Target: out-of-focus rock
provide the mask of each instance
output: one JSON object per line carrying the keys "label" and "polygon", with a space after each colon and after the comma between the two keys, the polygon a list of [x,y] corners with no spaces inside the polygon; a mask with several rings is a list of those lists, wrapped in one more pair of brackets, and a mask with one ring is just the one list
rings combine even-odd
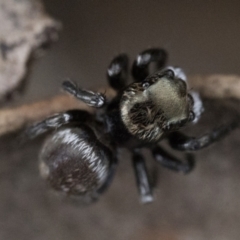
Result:
{"label": "out-of-focus rock", "polygon": [[14,92],[20,89],[29,71],[29,63],[35,56],[39,56],[40,53],[58,39],[58,32],[62,25],[46,14],[41,1],[37,0],[0,0],[0,79],[0,101],[4,100]]}

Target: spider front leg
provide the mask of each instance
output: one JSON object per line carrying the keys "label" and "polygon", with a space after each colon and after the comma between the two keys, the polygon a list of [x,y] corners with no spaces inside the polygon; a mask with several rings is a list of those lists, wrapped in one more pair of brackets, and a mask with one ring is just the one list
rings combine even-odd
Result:
{"label": "spider front leg", "polygon": [[84,123],[91,120],[92,116],[91,114],[85,111],[81,110],[71,110],[63,113],[59,113],[49,117],[42,121],[38,122],[31,126],[26,129],[23,137],[26,139],[32,139],[48,131],[56,129],[64,125],[71,123]]}
{"label": "spider front leg", "polygon": [[169,142],[171,146],[175,149],[183,151],[196,151],[209,146],[210,145],[226,136],[233,130],[238,127],[239,127],[239,121],[237,120],[228,125],[224,125],[211,131],[211,132],[204,135],[200,137],[189,137],[183,134],[184,133],[176,132],[172,133],[169,137]]}
{"label": "spider front leg", "polygon": [[82,101],[88,105],[92,107],[99,108],[104,106],[106,102],[106,96],[105,98],[104,94],[98,93],[94,93],[96,92],[81,89],[77,87],[77,85],[72,82],[68,80],[63,82],[62,86],[64,90],[71,94],[78,99]]}
{"label": "spider front leg", "polygon": [[152,150],[152,154],[155,160],[162,165],[162,166],[171,170],[179,172],[188,173],[193,170],[195,163],[193,156],[194,155],[188,154],[187,155],[187,161],[188,162],[184,163],[175,157],[171,155],[159,146],[155,146]]}
{"label": "spider front leg", "polygon": [[136,82],[140,82],[144,80],[150,73],[149,72],[149,67],[150,63],[155,62],[156,62],[157,66],[158,70],[159,69],[163,68],[166,62],[167,58],[167,54],[165,50],[163,49],[153,48],[144,51],[139,54],[133,64],[132,69],[132,75]]}
{"label": "spider front leg", "polygon": [[122,54],[120,55],[119,55],[112,60],[107,70],[107,76],[109,84],[112,88],[118,91],[122,89],[126,86],[128,69],[128,58],[126,54]]}
{"label": "spider front leg", "polygon": [[137,150],[133,152],[132,160],[136,178],[136,180],[140,196],[141,202],[144,203],[148,203],[153,201],[152,187],[150,183],[148,174],[146,166],[145,161],[142,155]]}

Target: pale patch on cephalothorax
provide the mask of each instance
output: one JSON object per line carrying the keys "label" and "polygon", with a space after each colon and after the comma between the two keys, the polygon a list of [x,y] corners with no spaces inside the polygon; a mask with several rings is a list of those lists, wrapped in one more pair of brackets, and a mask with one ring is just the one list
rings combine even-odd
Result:
{"label": "pale patch on cephalothorax", "polygon": [[170,80],[164,77],[163,77],[156,83],[150,86],[146,93],[148,96],[148,98],[152,99],[152,100],[158,109],[159,108],[163,111],[166,118],[169,123],[170,124],[187,118],[188,116],[188,108],[186,85],[182,80],[178,79],[176,79]]}
{"label": "pale patch on cephalothorax", "polygon": [[[198,92],[194,91],[190,91],[189,94],[190,95],[192,99],[192,103],[190,107],[189,111],[192,111],[194,114],[194,118],[192,122],[195,123],[197,123],[200,118],[202,113],[203,113],[204,109],[202,101]],[[178,67],[169,66],[165,68],[166,70],[169,69],[173,71],[176,78],[180,78],[181,79],[187,83],[187,77],[185,73],[182,69]]]}
{"label": "pale patch on cephalothorax", "polygon": [[162,72],[158,72],[146,78],[143,82],[131,84],[124,92],[121,101],[120,110],[121,108],[121,115],[123,122],[130,133],[140,139],[150,141],[158,141],[165,132],[178,129],[182,124],[188,121],[190,112],[192,107],[189,102],[186,82],[173,76],[164,75]]}

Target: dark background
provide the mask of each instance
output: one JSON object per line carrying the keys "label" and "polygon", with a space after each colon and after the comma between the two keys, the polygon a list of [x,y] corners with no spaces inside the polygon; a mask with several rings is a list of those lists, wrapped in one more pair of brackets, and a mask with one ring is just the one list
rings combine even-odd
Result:
{"label": "dark background", "polygon": [[[139,239],[203,240],[210,239],[223,240],[227,239],[238,240],[240,233],[240,166],[239,129],[227,138],[210,148],[197,153],[197,166],[194,172],[186,176],[174,173],[159,167],[158,184],[156,191],[156,200],[153,204],[142,206],[139,201],[129,154],[124,151],[120,154],[120,164],[112,186],[97,204],[87,207],[82,207],[57,197],[48,190],[38,174],[37,163],[37,155],[43,139],[36,140],[20,149],[10,144],[8,139],[1,140],[0,185],[0,239],[42,239],[60,240],[69,239]],[[60,35],[60,40],[48,53],[33,66],[27,91],[18,103],[31,101],[54,95],[59,92],[61,81],[67,77],[71,77],[84,87],[95,88],[106,84],[105,71],[113,56],[126,51],[133,60],[137,53],[149,47],[164,47],[169,53],[169,64],[181,66],[189,74],[209,74],[213,73],[232,74],[240,74],[239,62],[240,42],[240,1],[234,1],[116,1],[72,1],[44,0],[48,12],[63,23],[63,30]],[[186,130],[200,134],[216,125],[229,120],[234,114],[228,106],[238,106],[237,102],[205,100],[205,115],[195,130],[191,128]],[[147,155],[150,170],[156,169],[151,157]]]}
{"label": "dark background", "polygon": [[[97,85],[101,86],[106,83],[105,74],[108,65],[113,56],[123,52],[128,53],[132,60],[141,51],[149,47],[164,47],[169,53],[169,64],[181,66],[189,74],[225,73],[232,74],[240,74],[239,60],[240,44],[240,16],[239,11],[240,5],[239,1],[202,1],[198,0],[178,1],[99,1],[95,0],[85,1],[74,0],[70,1],[45,0],[45,5],[49,13],[63,23],[63,30],[60,35],[60,40],[47,55],[35,65],[31,78],[30,88],[28,92],[33,99],[58,93],[60,83],[64,78],[71,77],[78,81],[81,86],[88,87]],[[33,90],[39,89],[39,97]]]}

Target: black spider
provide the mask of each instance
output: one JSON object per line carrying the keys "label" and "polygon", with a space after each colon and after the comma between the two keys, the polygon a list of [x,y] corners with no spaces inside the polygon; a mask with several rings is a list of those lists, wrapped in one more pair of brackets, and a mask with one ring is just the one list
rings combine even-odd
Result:
{"label": "black spider", "polygon": [[[235,122],[229,125],[220,127],[198,138],[189,137],[177,131],[188,122],[197,122],[203,110],[202,103],[197,93],[188,91],[186,77],[183,71],[179,68],[169,67],[162,69],[166,62],[167,54],[163,49],[149,49],[140,53],[134,62],[132,68],[133,83],[126,85],[126,80],[128,69],[128,57],[124,54],[120,55],[113,59],[107,71],[107,75],[110,86],[119,92],[113,100],[108,102],[103,94],[81,89],[68,80],[63,83],[63,89],[88,105],[99,109],[94,115],[82,110],[71,110],[63,113],[59,113],[33,125],[26,132],[30,139],[48,131],[53,130],[52,134],[46,139],[40,154],[40,173],[55,190],[61,191],[68,195],[76,195],[86,202],[91,202],[97,199],[107,188],[111,182],[114,174],[117,162],[117,151],[119,147],[127,148],[131,151],[134,170],[141,200],[144,204],[153,200],[152,189],[149,179],[144,159],[140,150],[144,147],[150,149],[155,160],[163,166],[172,170],[186,173],[193,169],[194,163],[191,155],[187,155],[187,160],[183,162],[172,156],[158,145],[163,138],[167,138],[172,148],[183,151],[194,151],[206,147],[227,134],[237,126]],[[161,70],[149,75],[149,65],[153,62]]]}

